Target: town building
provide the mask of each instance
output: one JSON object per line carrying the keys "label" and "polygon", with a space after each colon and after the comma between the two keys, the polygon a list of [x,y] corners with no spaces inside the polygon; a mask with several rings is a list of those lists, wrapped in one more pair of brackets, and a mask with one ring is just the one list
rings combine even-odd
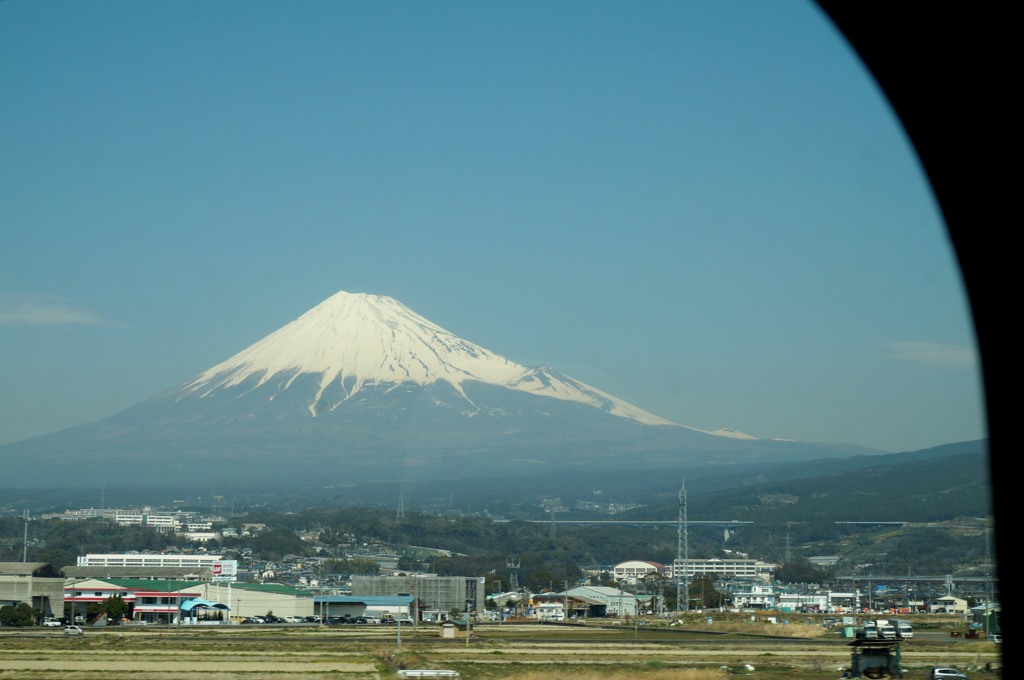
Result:
{"label": "town building", "polygon": [[309,591],[278,583],[253,583],[222,581],[215,581],[204,585],[201,598],[227,605],[230,609],[232,619],[237,620],[248,617],[272,614],[279,617],[295,617],[302,618],[315,614],[315,595]]}
{"label": "town building", "polygon": [[800,592],[778,584],[744,581],[716,581],[716,586],[722,592],[728,592],[731,596],[731,607],[743,610],[811,610],[824,612],[841,613],[859,611],[864,596],[858,591],[851,592],[826,590],[810,592]]}
{"label": "town building", "polygon": [[215,569],[215,565],[222,562],[221,555],[207,554],[120,553],[112,554],[88,554],[84,556],[78,556],[76,566],[83,567],[133,567],[142,569],[154,567],[160,568],[167,567],[200,569],[204,568]]}
{"label": "town building", "polygon": [[362,596],[340,595],[319,595],[314,597],[314,607],[317,614],[325,621],[332,617],[343,617],[354,618],[363,616],[381,619],[390,618],[401,621],[419,622],[419,613],[423,608],[423,603],[417,603],[412,596]]}
{"label": "town building", "polygon": [[77,521],[95,519],[110,521],[122,526],[145,526],[159,531],[192,532],[210,532],[214,523],[210,517],[200,517],[196,512],[174,511],[168,512],[154,511],[149,506],[139,509],[90,508],[71,510],[43,515],[43,519],[58,519],[68,521]]}
{"label": "town building", "polygon": [[718,577],[756,580],[764,582],[770,582],[774,571],[778,569],[779,565],[752,559],[723,559],[713,558],[706,559],[675,560],[670,571],[670,578],[675,579],[683,578],[684,573],[689,580],[708,575],[714,575]]}
{"label": "town building", "polygon": [[71,620],[92,623],[88,618],[89,605],[101,603],[109,597],[120,597],[128,606],[128,617],[132,622],[174,624],[196,619],[188,614],[178,617],[182,607],[188,600],[198,599],[223,605],[213,610],[223,623],[248,617],[265,615],[306,617],[314,614],[314,599],[311,593],[280,584],[268,584],[137,579],[101,578],[70,580],[65,587],[66,616]]}
{"label": "town building", "polygon": [[772,585],[750,584],[745,587],[741,587],[729,591],[732,596],[732,606],[738,609],[767,610],[776,609],[778,605],[777,595]]}
{"label": "town building", "polygon": [[578,598],[583,602],[598,604],[603,607],[607,616],[621,617],[637,615],[637,596],[620,588],[600,586],[581,586],[567,590],[566,595],[572,598]]}
{"label": "town building", "polygon": [[830,596],[829,592],[816,592],[808,593],[783,591],[778,594],[778,608],[785,611],[831,611]]}
{"label": "town building", "polygon": [[60,617],[63,610],[63,592],[64,578],[61,571],[46,562],[0,562],[0,606],[15,605],[26,603],[36,610],[42,612],[44,617]]}
{"label": "town building", "polygon": [[669,567],[656,562],[636,560],[631,560],[616,564],[612,568],[612,574],[616,582],[621,583],[627,583],[634,586],[645,577],[652,574],[666,574],[670,571]]}
{"label": "town building", "polygon": [[128,620],[143,623],[178,623],[180,607],[186,600],[202,597],[204,583],[196,581],[158,581],[146,579],[107,579],[88,578],[80,580],[71,580],[64,586],[64,599],[67,611],[65,615],[68,620],[89,624],[95,623],[90,619],[89,604],[99,604],[111,597],[120,597],[128,607]]}
{"label": "town building", "polygon": [[61,570],[66,578],[80,581],[89,578],[108,578],[191,581],[199,581],[208,582],[213,578],[213,570],[209,567],[198,568],[192,567],[116,567],[112,566],[92,567],[66,566]]}
{"label": "town building", "polygon": [[928,610],[933,613],[945,613],[966,614],[969,610],[967,600],[949,595],[933,598],[928,600],[926,606]]}
{"label": "town building", "polygon": [[533,609],[538,620],[543,622],[548,621],[564,621],[566,617],[565,606],[562,602],[554,601],[549,602],[541,602]]}
{"label": "town building", "polygon": [[435,620],[446,620],[451,612],[465,612],[468,606],[470,611],[483,612],[485,603],[485,579],[481,577],[443,577],[431,574],[409,574],[386,576],[353,576],[351,580],[351,595],[360,597],[380,595],[393,596],[411,596],[417,601],[423,603],[424,610],[419,613],[419,619],[424,621]]}

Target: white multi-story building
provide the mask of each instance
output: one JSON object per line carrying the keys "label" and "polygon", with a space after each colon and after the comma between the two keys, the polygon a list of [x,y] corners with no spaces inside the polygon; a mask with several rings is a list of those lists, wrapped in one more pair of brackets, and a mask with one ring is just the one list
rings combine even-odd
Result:
{"label": "white multi-story building", "polygon": [[795,610],[812,609],[824,612],[842,613],[858,610],[861,599],[861,592],[839,592],[833,591],[813,593],[802,593],[790,592],[771,584],[743,583],[725,584],[731,596],[732,606],[738,609],[752,610],[781,609]]}
{"label": "white multi-story building", "polygon": [[818,593],[810,593],[780,592],[778,596],[778,605],[780,609],[792,610],[797,611],[807,609],[821,611],[831,611],[831,601],[830,594],[826,592]]}
{"label": "white multi-story building", "polygon": [[90,554],[77,557],[77,567],[128,567],[147,568],[154,567],[213,568],[216,563],[222,563],[221,555],[204,554],[200,555],[188,554],[161,554],[121,553],[119,554]]}
{"label": "white multi-story building", "polygon": [[123,526],[138,525],[151,527],[160,530],[170,530],[177,529],[180,525],[180,519],[176,515],[170,514],[157,514],[151,513],[147,510],[138,511],[132,510],[127,511],[117,510],[114,517],[116,523]]}
{"label": "white multi-story building", "polygon": [[141,509],[125,509],[95,508],[68,510],[62,513],[44,515],[45,519],[79,520],[96,519],[109,519],[122,526],[146,526],[161,531],[187,531],[192,532],[211,531],[214,520],[219,518],[200,517],[197,513],[184,511],[162,512],[155,512],[148,506]]}
{"label": "white multi-story building", "polygon": [[731,591],[733,607],[740,609],[775,609],[777,606],[777,595],[772,586],[766,585],[750,585],[749,587],[738,589]]}
{"label": "white multi-story building", "polygon": [[722,578],[729,578],[757,580],[765,582],[770,581],[773,572],[780,565],[768,563],[753,559],[714,559],[675,560],[671,568],[670,577],[674,579],[683,577],[684,572],[689,579],[707,575],[715,575]]}

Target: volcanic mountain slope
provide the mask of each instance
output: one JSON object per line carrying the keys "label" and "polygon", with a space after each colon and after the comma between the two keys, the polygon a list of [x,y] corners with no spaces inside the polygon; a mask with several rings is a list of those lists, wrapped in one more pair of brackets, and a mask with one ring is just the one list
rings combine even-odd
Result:
{"label": "volcanic mountain slope", "polygon": [[389,297],[339,292],[302,316],[238,354],[202,373],[182,389],[203,399],[219,390],[246,385],[255,391],[271,383],[276,394],[288,390],[301,376],[316,376],[316,389],[306,406],[312,417],[340,408],[366,388],[384,388],[387,392],[401,385],[430,386],[441,382],[465,401],[461,413],[474,416],[481,408],[466,394],[465,387],[470,383],[495,385],[535,395],[590,405],[603,411],[647,424],[669,425],[673,424],[573,379],[557,375],[546,367],[529,369],[456,336]]}
{"label": "volcanic mountain slope", "polygon": [[730,433],[719,436],[673,423],[546,367],[525,367],[456,336],[388,297],[341,292],[239,353],[168,392],[98,422],[0,447],[0,462],[10,485],[56,485],[59,479],[85,485],[115,474],[168,483],[191,482],[264,484],[321,479],[325,484],[375,479],[474,477],[566,470],[662,469],[685,465],[723,464],[759,460],[798,460],[866,453],[867,449],[757,440]]}

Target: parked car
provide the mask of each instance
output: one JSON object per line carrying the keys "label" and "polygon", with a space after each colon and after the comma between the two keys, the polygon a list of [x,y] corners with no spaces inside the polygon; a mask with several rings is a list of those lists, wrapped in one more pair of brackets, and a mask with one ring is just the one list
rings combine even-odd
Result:
{"label": "parked car", "polygon": [[967,680],[967,676],[965,674],[954,668],[946,667],[937,667],[932,669],[930,676],[929,675],[930,680]]}
{"label": "parked car", "polygon": [[47,619],[43,621],[42,625],[46,627],[59,627],[63,626],[63,622],[59,619]]}
{"label": "parked car", "polygon": [[999,644],[1003,643],[1002,642],[1002,635],[1000,634],[990,634],[989,636],[989,640],[994,643]]}
{"label": "parked car", "polygon": [[85,634],[82,628],[76,625],[69,625],[64,627],[63,634],[65,636],[81,636]]}

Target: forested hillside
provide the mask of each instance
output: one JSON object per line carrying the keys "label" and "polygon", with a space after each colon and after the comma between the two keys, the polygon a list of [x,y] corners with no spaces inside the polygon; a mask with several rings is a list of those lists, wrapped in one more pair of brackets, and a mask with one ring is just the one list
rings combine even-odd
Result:
{"label": "forested hillside", "polygon": [[[396,512],[392,501],[372,507],[354,505],[351,499],[309,508],[294,496],[264,495],[230,501],[218,496],[218,510],[228,510],[217,528],[258,522],[268,528],[254,535],[190,545],[184,537],[99,521],[31,520],[27,559],[67,566],[83,553],[192,547],[213,551],[250,550],[253,560],[279,560],[290,554],[343,561],[371,553],[385,552],[400,556],[403,568],[504,578],[509,558],[521,562],[522,584],[535,586],[576,580],[582,568],[633,559],[668,563],[677,555],[680,478],[634,479],[625,474],[622,480],[562,480],[547,478],[534,484],[493,483],[486,501],[474,506],[441,495],[433,508]],[[693,524],[686,533],[690,558],[725,557],[738,553],[780,564],[828,554],[840,557],[831,573],[987,574],[994,552],[987,458],[979,443],[934,451],[810,463],[799,467],[764,466],[686,479],[686,519],[750,522],[726,537],[723,529]],[[0,561],[21,561],[25,521],[12,514],[0,519]],[[638,524],[581,526],[552,524],[551,520],[616,520]],[[209,510],[209,499],[197,498],[193,503]],[[600,491],[582,482],[606,481]],[[657,526],[643,525],[650,519],[670,523]]]}

